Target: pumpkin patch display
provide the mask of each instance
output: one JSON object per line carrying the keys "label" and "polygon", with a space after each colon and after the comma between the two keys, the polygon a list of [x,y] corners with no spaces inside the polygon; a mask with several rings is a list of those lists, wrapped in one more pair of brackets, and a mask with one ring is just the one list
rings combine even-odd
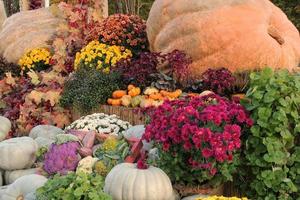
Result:
{"label": "pumpkin patch display", "polygon": [[291,71],[296,69],[300,62],[300,39],[299,32],[282,11],[268,0],[225,0],[221,1],[217,0],[192,0],[187,4],[185,0],[156,0],[151,9],[147,23],[147,32],[151,50],[155,52],[170,52],[176,48],[183,51],[192,58],[193,62],[188,68],[188,72],[192,78],[199,78],[203,72],[210,68],[227,67],[231,72],[247,70],[261,69],[267,66],[271,67],[275,69],[281,68],[285,68]]}

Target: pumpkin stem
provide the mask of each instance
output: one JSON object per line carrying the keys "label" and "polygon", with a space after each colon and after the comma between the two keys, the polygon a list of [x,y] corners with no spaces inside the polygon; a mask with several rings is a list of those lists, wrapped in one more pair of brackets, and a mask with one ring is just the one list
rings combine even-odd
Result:
{"label": "pumpkin stem", "polygon": [[286,42],[285,41],[282,37],[278,31],[278,29],[277,29],[273,26],[269,26],[268,30],[268,34],[274,39],[281,45],[282,45]]}
{"label": "pumpkin stem", "polygon": [[16,199],[17,200],[24,200],[24,196],[23,195],[19,195]]}

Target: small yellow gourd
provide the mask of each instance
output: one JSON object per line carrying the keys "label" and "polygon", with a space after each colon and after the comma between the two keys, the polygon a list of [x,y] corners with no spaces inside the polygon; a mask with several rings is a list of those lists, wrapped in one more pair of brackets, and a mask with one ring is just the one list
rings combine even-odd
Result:
{"label": "small yellow gourd", "polygon": [[134,97],[140,95],[141,91],[142,90],[138,87],[136,87],[132,89],[127,93],[132,97]]}

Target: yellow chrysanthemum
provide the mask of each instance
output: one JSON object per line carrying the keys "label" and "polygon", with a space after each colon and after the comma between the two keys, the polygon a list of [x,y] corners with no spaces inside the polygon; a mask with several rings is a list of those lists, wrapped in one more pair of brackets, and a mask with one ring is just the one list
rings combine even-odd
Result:
{"label": "yellow chrysanthemum", "polygon": [[98,175],[99,174],[103,176],[106,176],[107,175],[109,171],[105,164],[104,165],[103,161],[98,161],[96,162],[94,168],[95,166],[95,171]]}
{"label": "yellow chrysanthemum", "polygon": [[130,50],[126,49],[124,51],[124,47],[116,46],[112,46],[101,43],[98,42],[100,41],[92,41],[85,47],[79,52],[76,53],[76,55],[74,65],[75,70],[76,70],[81,66],[79,65],[84,65],[92,67],[95,67],[96,69],[103,70],[103,72],[108,73],[110,72],[111,67],[114,67],[119,60],[132,57],[132,54]]}
{"label": "yellow chrysanthemum", "polygon": [[37,48],[30,50],[23,55],[20,59],[18,63],[23,71],[26,70],[34,69],[35,68],[37,63],[43,63],[46,65],[48,65],[50,61],[51,57],[51,55],[48,49],[42,48]]}
{"label": "yellow chrysanthemum", "polygon": [[108,137],[104,142],[102,145],[102,147],[101,147],[103,151],[112,151],[116,149],[114,148],[116,148],[118,144],[118,140],[116,138],[112,137]]}

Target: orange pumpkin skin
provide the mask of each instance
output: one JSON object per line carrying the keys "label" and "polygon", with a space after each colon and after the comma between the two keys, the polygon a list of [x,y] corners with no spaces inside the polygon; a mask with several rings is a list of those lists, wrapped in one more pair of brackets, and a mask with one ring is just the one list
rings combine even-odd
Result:
{"label": "orange pumpkin skin", "polygon": [[217,0],[189,0],[188,4],[185,0],[156,0],[151,9],[147,23],[147,32],[151,50],[158,52],[169,52],[175,49],[183,50],[193,59],[193,63],[189,68],[189,74],[194,78],[198,78],[205,71],[209,68],[227,67],[232,72],[238,71],[260,69],[268,66],[275,69],[286,68],[291,71],[295,69],[299,65],[300,59],[300,39],[299,32],[282,11],[268,0],[225,0],[221,1]]}
{"label": "orange pumpkin skin", "polygon": [[128,93],[124,90],[117,90],[113,92],[112,96],[114,99],[118,99],[121,98],[127,94]]}

